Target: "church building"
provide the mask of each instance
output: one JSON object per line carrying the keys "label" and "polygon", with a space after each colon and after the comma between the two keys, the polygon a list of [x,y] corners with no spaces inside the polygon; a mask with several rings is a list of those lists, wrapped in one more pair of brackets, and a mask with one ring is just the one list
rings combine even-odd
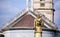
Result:
{"label": "church building", "polygon": [[[20,13],[15,16],[17,17],[15,17],[5,24],[1,30],[0,31],[0,36],[3,37],[34,37],[34,19],[38,18],[35,16],[39,14],[43,17],[41,17],[44,22],[44,24],[42,28],[43,28],[42,31],[43,29],[42,33],[42,37],[60,37],[60,31],[59,31],[57,26],[55,25],[54,20],[54,13],[55,9],[54,11],[54,5],[53,0],[26,0],[26,8],[21,11]],[[31,2],[31,6],[29,6],[29,2]]]}

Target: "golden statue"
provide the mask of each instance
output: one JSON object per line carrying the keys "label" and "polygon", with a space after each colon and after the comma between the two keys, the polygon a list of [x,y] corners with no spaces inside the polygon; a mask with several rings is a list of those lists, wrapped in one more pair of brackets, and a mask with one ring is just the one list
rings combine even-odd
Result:
{"label": "golden statue", "polygon": [[38,14],[36,19],[34,21],[34,28],[35,30],[34,37],[42,37],[42,27],[44,23],[43,22],[40,15]]}

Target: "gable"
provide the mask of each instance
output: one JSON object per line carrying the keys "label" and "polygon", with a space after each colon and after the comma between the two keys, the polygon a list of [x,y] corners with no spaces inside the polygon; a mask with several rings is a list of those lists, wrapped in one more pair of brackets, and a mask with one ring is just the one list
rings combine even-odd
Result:
{"label": "gable", "polygon": [[[34,13],[33,12],[29,12],[29,11],[25,12],[22,16],[19,15],[19,18],[15,19],[16,20],[9,24],[8,25],[6,24],[7,26],[5,26],[6,28],[3,28],[3,29],[6,29],[6,28],[10,29],[9,28],[12,28],[13,29],[13,28],[24,28],[25,26],[27,29],[28,27],[31,28],[31,27],[34,27],[34,20],[36,18],[36,13],[35,12]],[[48,29],[52,29],[52,27],[54,27],[53,29],[55,28],[55,26],[52,26],[52,25],[55,25],[53,24],[51,25],[51,26],[50,25],[47,25],[50,24],[51,22],[48,22],[48,24],[44,24],[43,28],[48,28]],[[49,21],[49,20],[45,19],[45,17],[43,16],[42,19],[45,20],[44,23],[46,23],[46,21]],[[44,17],[44,18],[43,17]],[[52,27],[51,26],[52,26]],[[50,27],[50,28],[49,28]]]}
{"label": "gable", "polygon": [[20,21],[16,23],[13,27],[33,27],[34,23],[34,17],[33,17],[29,14],[25,14],[27,15],[24,15]]}
{"label": "gable", "polygon": [[[21,20],[14,25],[12,26],[15,27],[20,28],[23,27],[21,28],[27,27],[31,27],[29,28],[34,27],[34,19],[35,19],[32,15],[28,14],[27,14],[23,16]],[[44,24],[43,28],[47,28]]]}

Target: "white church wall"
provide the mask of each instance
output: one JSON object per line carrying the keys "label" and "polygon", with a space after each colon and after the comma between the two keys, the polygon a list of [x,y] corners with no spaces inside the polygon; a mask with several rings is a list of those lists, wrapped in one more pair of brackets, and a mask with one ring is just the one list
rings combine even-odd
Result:
{"label": "white church wall", "polygon": [[[43,8],[45,8],[52,9],[54,4],[53,5],[53,0],[41,0],[43,1],[38,0],[34,0],[33,6],[34,4],[34,9]],[[41,6],[42,3],[46,4],[43,6]]]}
{"label": "white church wall", "polygon": [[53,12],[52,10],[38,10],[39,12],[45,15],[45,18],[46,16],[49,20],[53,21],[54,18],[53,15],[54,17]]}
{"label": "white church wall", "polygon": [[[34,37],[34,30],[12,30],[8,31],[5,31],[4,33],[5,37]],[[55,37],[55,33],[52,31],[43,31],[42,37]]]}
{"label": "white church wall", "polygon": [[52,9],[53,7],[52,3],[45,3],[45,8]]}
{"label": "white church wall", "polygon": [[4,33],[5,37],[34,37],[33,31],[34,32],[33,30],[11,30],[9,31],[5,31]]}
{"label": "white church wall", "polygon": [[48,2],[53,2],[53,0],[44,0]]}

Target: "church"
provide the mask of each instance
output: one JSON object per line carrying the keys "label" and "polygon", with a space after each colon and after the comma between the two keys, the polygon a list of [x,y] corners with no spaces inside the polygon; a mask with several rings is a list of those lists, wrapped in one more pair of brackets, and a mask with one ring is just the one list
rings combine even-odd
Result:
{"label": "church", "polygon": [[[26,0],[26,8],[24,9],[12,19],[8,22],[4,25],[6,26],[2,26],[4,27],[0,30],[0,37],[34,37],[34,19],[38,17],[35,16],[39,14],[43,17],[41,17],[44,22],[44,24],[42,28],[43,28],[42,31],[43,29],[42,33],[42,37],[60,37],[60,30],[58,30],[58,28],[54,22],[54,13],[55,9],[54,11],[54,5],[53,0]],[[31,6],[29,6],[29,2],[31,2]]]}

